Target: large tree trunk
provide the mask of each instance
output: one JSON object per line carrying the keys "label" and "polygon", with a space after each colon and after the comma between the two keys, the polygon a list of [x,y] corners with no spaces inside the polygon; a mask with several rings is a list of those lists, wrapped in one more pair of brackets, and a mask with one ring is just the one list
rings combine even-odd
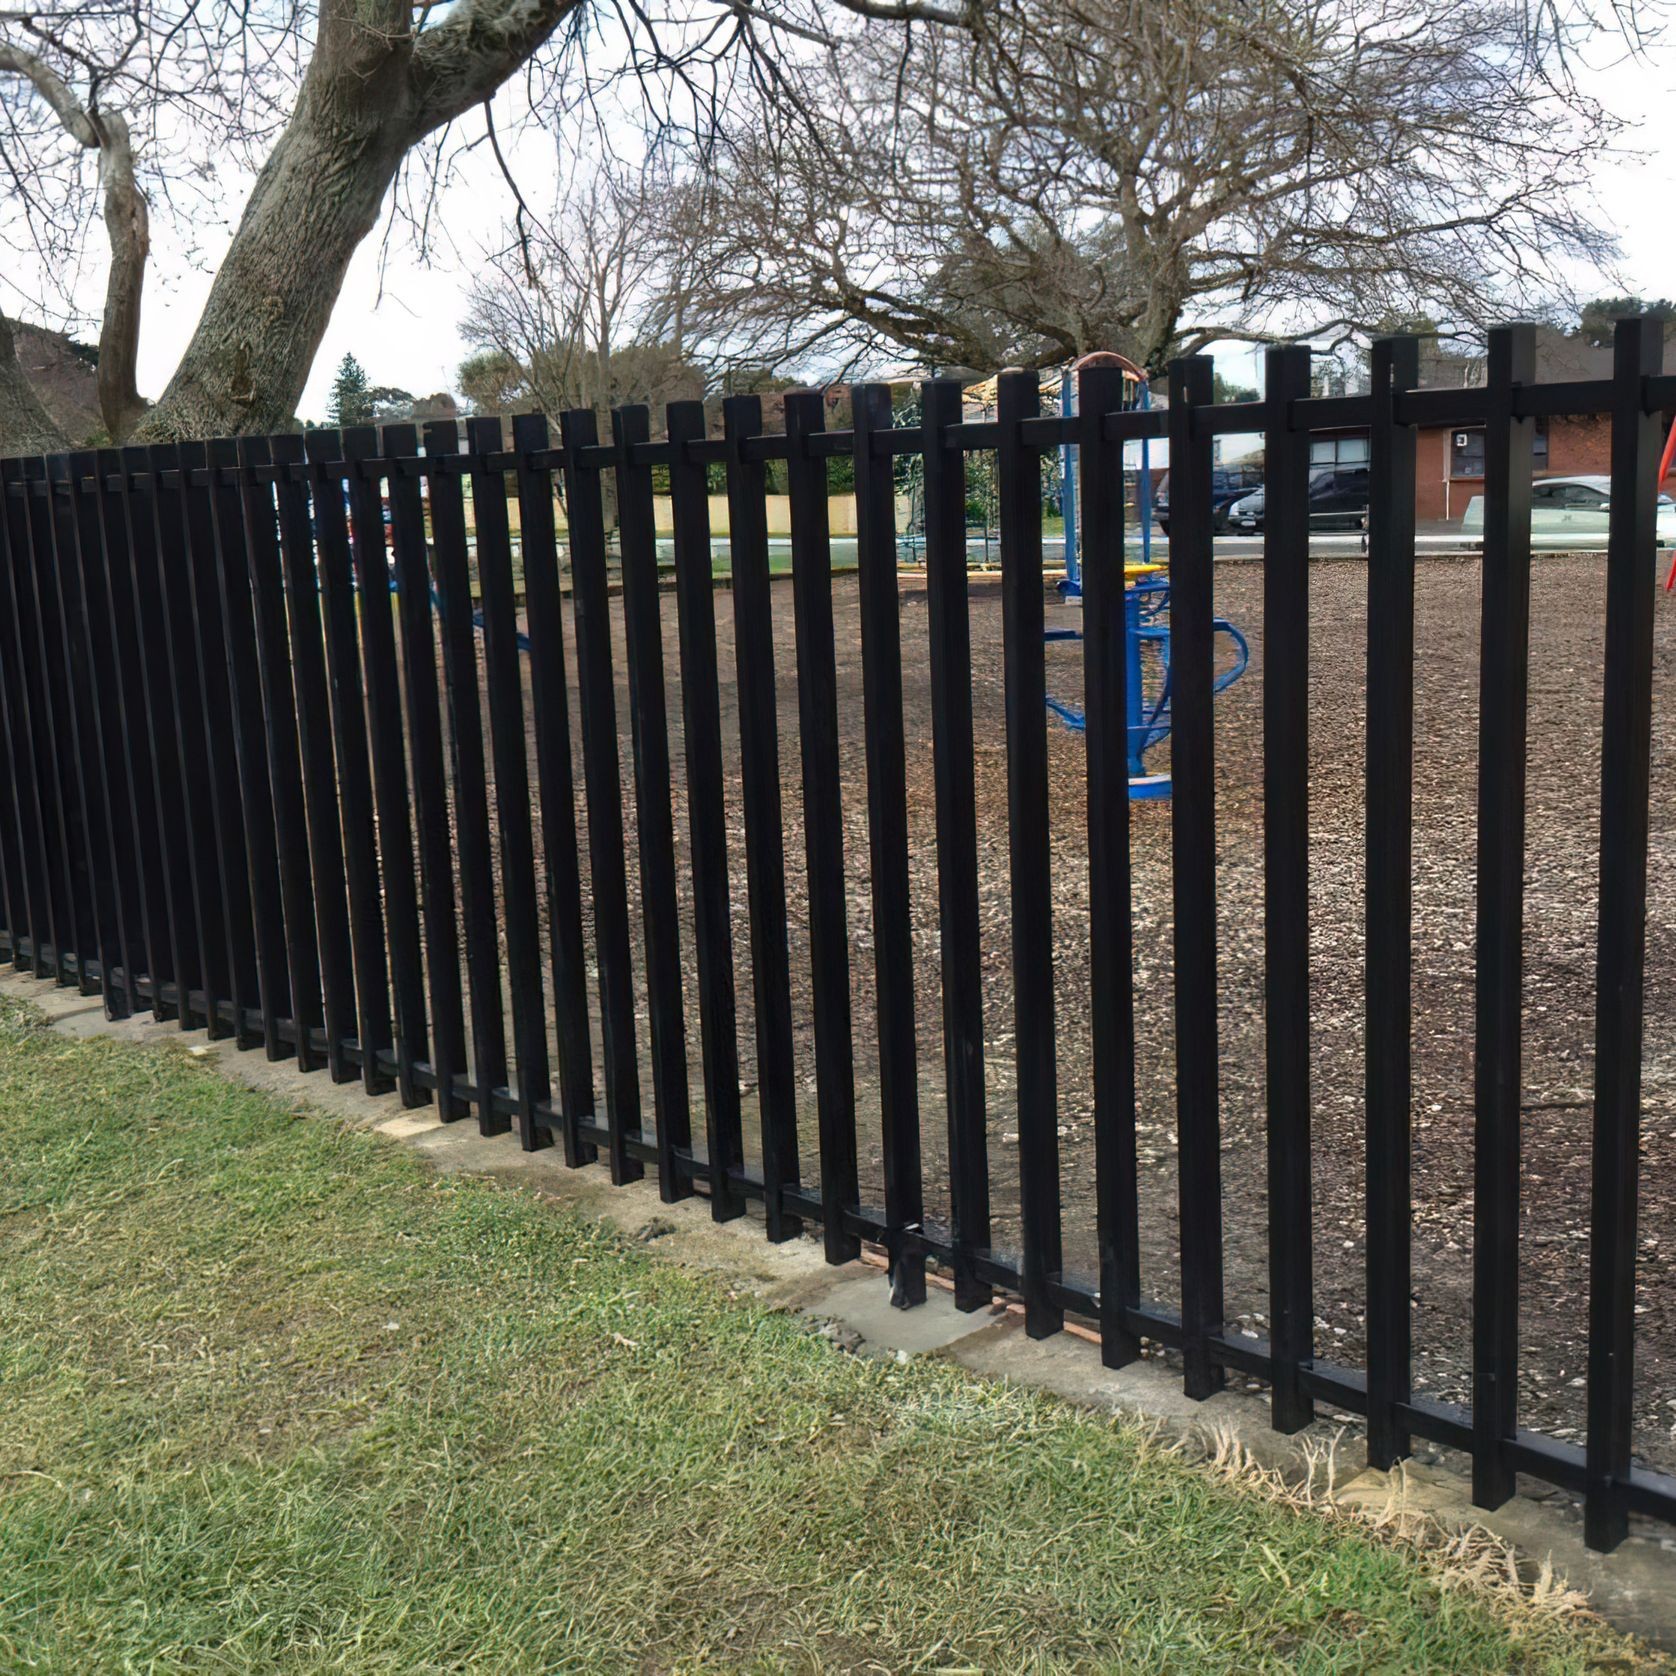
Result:
{"label": "large tree trunk", "polygon": [[18,359],[11,322],[0,312],[0,457],[60,451],[68,447],[68,440],[50,417],[26,377]]}
{"label": "large tree trunk", "polygon": [[189,346],[162,397],[137,428],[136,436],[150,441],[272,431],[289,426],[354,253],[377,222],[382,202],[413,136],[414,101],[405,61],[389,48],[334,63],[323,40],[311,63],[291,119],[261,171]]}
{"label": "large tree trunk", "polygon": [[322,0],[319,33],[294,114],[263,168],[190,344],[170,384],[134,432],[143,441],[270,431],[290,424],[354,252],[379,219],[380,208],[407,151],[429,131],[484,100],[545,41],[580,0],[458,0],[443,22],[414,33],[406,0]]}

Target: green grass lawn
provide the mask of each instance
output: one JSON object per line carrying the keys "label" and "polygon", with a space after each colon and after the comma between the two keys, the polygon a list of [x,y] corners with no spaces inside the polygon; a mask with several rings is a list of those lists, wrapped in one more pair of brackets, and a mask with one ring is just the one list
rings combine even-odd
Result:
{"label": "green grass lawn", "polygon": [[1167,1454],[1132,1427],[933,1364],[891,1365],[844,1354],[796,1319],[747,1303],[567,1212],[492,1183],[434,1176],[395,1146],[231,1085],[181,1050],[64,1038],[12,1002],[0,1009],[0,1669],[64,1671],[1049,1671],[1576,1671],[1623,1646],[1589,1624],[1499,1608],[1344,1524],[1298,1515]]}

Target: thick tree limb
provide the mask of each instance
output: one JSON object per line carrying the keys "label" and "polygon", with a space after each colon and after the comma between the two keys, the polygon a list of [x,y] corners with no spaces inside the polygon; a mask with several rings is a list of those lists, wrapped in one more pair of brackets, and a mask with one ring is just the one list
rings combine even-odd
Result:
{"label": "thick tree limb", "polygon": [[43,59],[11,43],[0,41],[0,74],[22,75],[33,87],[77,145],[98,152],[104,221],[111,250],[105,307],[101,321],[98,385],[101,414],[112,441],[124,440],[144,409],[136,384],[141,305],[150,242],[148,205],[136,179],[129,126],[120,112],[97,109],[91,97],[84,103]]}

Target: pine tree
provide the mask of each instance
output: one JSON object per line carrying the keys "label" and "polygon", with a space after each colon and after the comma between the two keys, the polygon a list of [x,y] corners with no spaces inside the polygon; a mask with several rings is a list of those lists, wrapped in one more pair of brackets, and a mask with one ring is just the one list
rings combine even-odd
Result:
{"label": "pine tree", "polygon": [[346,353],[338,368],[332,387],[328,408],[328,421],[334,428],[369,423],[373,416],[373,405],[366,373],[352,354]]}

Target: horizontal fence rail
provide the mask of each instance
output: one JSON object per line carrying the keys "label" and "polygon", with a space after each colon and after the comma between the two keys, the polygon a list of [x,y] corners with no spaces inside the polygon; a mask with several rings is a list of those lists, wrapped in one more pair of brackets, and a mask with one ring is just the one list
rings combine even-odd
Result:
{"label": "horizontal fence rail", "polygon": [[[1105,1363],[1140,1355],[1144,1340],[1180,1353],[1187,1391],[1208,1398],[1231,1371],[1270,1383],[1276,1427],[1306,1424],[1318,1404],[1366,1417],[1370,1461],[1387,1468],[1421,1439],[1470,1454],[1475,1500],[1493,1506],[1524,1472],[1584,1497],[1588,1541],[1621,1542],[1632,1513],[1676,1521],[1676,1483],[1631,1452],[1659,418],[1676,407],[1657,326],[1620,323],[1612,378],[1544,384],[1535,378],[1533,328],[1498,328],[1482,388],[1419,389],[1413,340],[1375,345],[1370,394],[1317,399],[1293,347],[1269,352],[1264,398],[1212,402],[1210,361],[1171,368],[1167,409],[1128,408],[1123,377],[1083,373],[1077,413],[1043,416],[1036,373],[1001,375],[997,418],[965,420],[958,385],[933,379],[895,424],[889,388],[860,384],[850,430],[829,430],[818,393],[786,398],[784,434],[766,434],[756,398],[730,399],[717,435],[700,404],[212,441],[0,461],[0,952],[19,970],[638,1179],[670,1201],[703,1193],[718,1221],[763,1204],[770,1239],[818,1226],[830,1261],[887,1253],[894,1301],[923,1299],[929,1263],[951,1273],[959,1308],[984,1308],[999,1288],[1022,1297],[1028,1333],[1058,1332],[1068,1312],[1098,1322]],[[1585,1444],[1521,1428],[1518,1408],[1522,927],[1533,421],[1604,414],[1611,426]],[[1471,1405],[1416,1395],[1411,1384],[1415,428],[1486,427],[1475,965],[1474,1268]],[[1309,433],[1366,427],[1370,444],[1366,854],[1366,1371],[1317,1354],[1312,1264],[1309,921]],[[1264,884],[1271,1338],[1225,1321],[1213,658],[1212,441],[1248,431],[1265,440]],[[1123,447],[1166,436],[1172,453],[1174,1031],[1179,1154],[1180,1312],[1148,1300],[1138,1232],[1134,938],[1127,796]],[[973,664],[965,549],[965,457],[992,450],[999,484],[1018,1252],[997,1249],[978,910]],[[1085,923],[1054,918],[1045,694],[1041,459],[1077,450],[1084,498],[1089,912]],[[1096,1275],[1069,1271],[1063,1253],[1053,971],[1056,944],[1088,938],[1093,1032]],[[941,1064],[920,1063],[915,996],[902,672],[928,657],[943,1045]],[[846,771],[841,756],[827,475],[855,464],[863,745]],[[905,650],[892,461],[918,458],[929,639]],[[790,970],[808,959],[818,1182],[801,1179]],[[921,1087],[946,1090],[946,1225],[927,1218]],[[771,588],[764,466],[784,461],[791,520],[789,597]],[[713,467],[729,509],[732,647],[723,649],[709,527]],[[858,1106],[864,1081],[880,1120],[884,1203],[858,1189]],[[871,948],[853,946],[844,879],[861,829],[870,882]],[[782,703],[795,714],[801,842],[791,845],[782,806]],[[732,735],[742,772],[744,872],[732,873],[723,774]],[[654,526],[654,478],[674,509],[673,593],[664,592]],[[807,868],[806,942],[790,935],[787,865]],[[735,986],[748,966],[755,1044],[741,1064]],[[774,612],[795,621],[795,667],[775,668]],[[877,1014],[852,1009],[852,976],[869,963]],[[701,1052],[702,1112],[691,1109],[689,1030]]]}

